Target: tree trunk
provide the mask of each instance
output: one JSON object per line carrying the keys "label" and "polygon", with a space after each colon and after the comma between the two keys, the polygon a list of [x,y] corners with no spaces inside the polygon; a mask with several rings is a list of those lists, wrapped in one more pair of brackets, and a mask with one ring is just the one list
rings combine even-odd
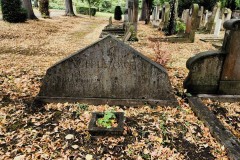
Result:
{"label": "tree trunk", "polygon": [[135,30],[137,36],[137,29],[138,15],[138,7],[139,9],[138,4],[138,0],[134,0],[133,3],[134,1],[133,6],[133,23]]}
{"label": "tree trunk", "polygon": [[68,16],[75,16],[73,9],[73,7],[72,0],[65,0],[65,7],[66,7],[65,11],[65,15]]}
{"label": "tree trunk", "polygon": [[145,21],[145,24],[148,24],[150,21],[151,10],[152,4],[152,0],[142,0],[142,10],[141,15],[139,19],[139,21]]}
{"label": "tree trunk", "polygon": [[147,8],[148,10],[147,6],[147,2],[146,1],[148,0],[142,0],[142,7],[141,14],[139,20],[140,21],[145,21],[147,17]]}
{"label": "tree trunk", "polygon": [[39,7],[38,4],[38,0],[34,0],[34,7],[38,8]]}
{"label": "tree trunk", "polygon": [[22,0],[23,3],[22,4],[24,9],[26,9],[27,13],[28,20],[29,19],[37,19],[37,18],[34,13],[33,10],[31,2],[31,0]]}

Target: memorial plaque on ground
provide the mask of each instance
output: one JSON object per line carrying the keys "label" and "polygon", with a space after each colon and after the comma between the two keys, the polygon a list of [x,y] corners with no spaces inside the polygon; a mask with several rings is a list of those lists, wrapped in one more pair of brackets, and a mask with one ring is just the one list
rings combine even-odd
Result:
{"label": "memorial plaque on ground", "polygon": [[172,92],[172,89],[167,72],[162,66],[152,61],[126,44],[111,36],[107,36],[101,40],[66,58],[49,68],[43,80],[39,95],[36,97],[36,101],[51,102],[62,102],[67,101],[94,104],[125,105],[153,104],[156,105],[175,105],[177,102]]}

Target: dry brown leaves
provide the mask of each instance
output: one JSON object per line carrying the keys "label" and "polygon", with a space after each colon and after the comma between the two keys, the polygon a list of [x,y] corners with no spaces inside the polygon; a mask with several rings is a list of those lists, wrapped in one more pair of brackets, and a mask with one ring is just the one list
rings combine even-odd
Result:
{"label": "dry brown leaves", "polygon": [[[108,19],[83,17],[74,18],[66,17],[57,17],[47,20],[32,21],[22,24],[10,24],[0,21],[0,101],[0,159],[85,159],[138,159],[195,159],[199,157],[207,159],[227,159],[225,149],[210,135],[209,131],[197,117],[193,113],[191,109],[185,101],[181,97],[177,97],[179,101],[180,105],[176,108],[156,106],[142,106],[137,108],[131,107],[123,107],[103,105],[99,106],[95,106],[89,105],[86,109],[79,104],[60,103],[56,104],[51,103],[35,110],[31,110],[30,106],[33,99],[39,91],[40,82],[46,71],[46,69],[64,57],[74,52],[95,41],[98,37],[103,26],[108,23]],[[185,66],[186,59],[193,54],[210,49],[212,47],[197,40],[196,44],[171,44],[164,42],[161,43],[161,50],[168,52],[172,55],[172,58],[167,66],[173,87],[176,94],[180,96],[183,92],[182,83],[187,73]],[[126,118],[124,131],[124,135],[119,137],[91,137],[87,131],[87,127],[93,111],[106,111],[104,110],[124,111]],[[135,48],[152,59],[156,56],[149,40],[149,36],[154,37],[164,36],[161,33],[147,25],[139,24],[139,42],[130,44]]]}

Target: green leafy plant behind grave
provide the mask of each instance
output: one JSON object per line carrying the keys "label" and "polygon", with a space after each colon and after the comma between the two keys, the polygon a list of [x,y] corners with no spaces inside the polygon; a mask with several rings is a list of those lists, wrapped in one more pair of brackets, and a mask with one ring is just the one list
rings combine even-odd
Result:
{"label": "green leafy plant behind grave", "polygon": [[102,118],[98,118],[96,124],[97,126],[102,127],[108,128],[115,127],[117,123],[115,114],[111,111],[106,111],[105,113],[104,111],[104,116]]}
{"label": "green leafy plant behind grave", "polygon": [[185,23],[179,20],[177,21],[176,30],[178,32],[184,32],[186,30],[186,26]]}

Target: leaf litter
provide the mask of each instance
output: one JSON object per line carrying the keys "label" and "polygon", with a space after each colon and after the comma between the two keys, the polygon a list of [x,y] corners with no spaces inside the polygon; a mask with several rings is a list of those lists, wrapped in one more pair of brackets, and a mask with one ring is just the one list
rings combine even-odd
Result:
{"label": "leaf litter", "polygon": [[[195,116],[188,104],[183,97],[182,83],[187,74],[185,63],[188,58],[196,53],[210,49],[211,45],[196,41],[198,45],[194,44],[170,44],[166,42],[160,42],[160,49],[171,54],[170,60],[166,65],[175,93],[180,105],[177,108],[158,106],[124,107],[103,105],[97,106],[74,103],[51,103],[46,105],[42,108],[38,108],[34,110],[30,108],[32,101],[39,91],[42,79],[48,67],[72,53],[95,41],[100,34],[101,29],[108,23],[108,19],[83,16],[78,18],[66,17],[60,17],[48,20],[31,21],[21,24],[10,24],[0,21],[0,63],[0,149],[0,159],[227,159],[225,148],[218,143],[211,135],[208,128]],[[86,131],[91,117],[91,112],[95,111],[102,112],[107,110],[120,111],[125,113],[124,135],[119,137],[93,137]],[[162,37],[162,33],[148,25],[144,25],[140,21],[139,26],[139,42],[129,44],[150,58],[154,60],[156,55],[151,47],[153,44],[148,38],[153,36]]]}

